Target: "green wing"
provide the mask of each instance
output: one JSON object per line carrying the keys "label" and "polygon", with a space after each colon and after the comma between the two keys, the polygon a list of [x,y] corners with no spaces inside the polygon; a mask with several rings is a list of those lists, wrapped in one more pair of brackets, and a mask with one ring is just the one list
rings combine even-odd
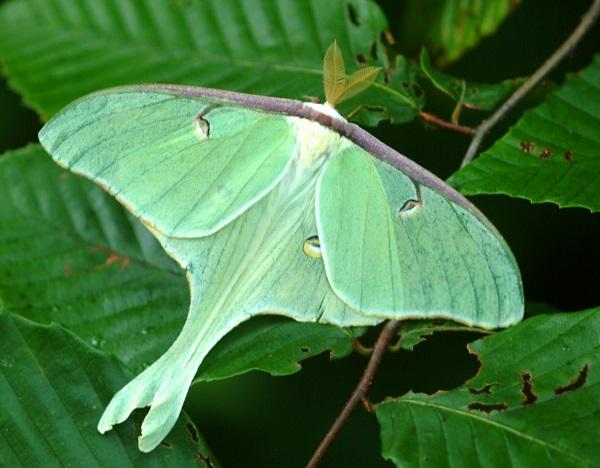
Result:
{"label": "green wing", "polygon": [[[419,187],[397,169],[372,158],[368,153],[316,122],[282,114],[290,104],[208,90],[149,88],[116,89],[88,96],[65,109],[45,126],[39,138],[55,160],[103,185],[150,227],[165,249],[186,269],[191,295],[189,314],[180,335],[166,353],[112,397],[97,427],[103,433],[127,418],[135,408],[151,407],[143,422],[139,446],[145,452],[159,445],[175,423],[196,370],[212,347],[229,331],[252,316],[265,313],[285,315],[301,321],[326,322],[342,326],[372,325],[387,317],[446,317],[483,326],[498,327],[518,320],[523,309],[518,271],[510,252],[494,229],[475,215],[427,187]],[[273,112],[242,107],[246,103],[267,102]]]}
{"label": "green wing", "polygon": [[523,296],[519,270],[509,248],[493,227],[479,216],[428,187],[416,183],[397,169],[382,161],[374,158],[358,146],[349,143],[347,147],[330,158],[323,170],[317,191],[316,207],[318,232],[327,275],[332,287],[340,298],[352,307],[368,315],[387,318],[417,318],[440,317],[488,328],[502,327],[520,321],[523,313]]}
{"label": "green wing", "polygon": [[100,92],[75,102],[49,123],[40,134],[40,141],[59,163],[100,183],[154,230],[174,237],[199,237],[209,235],[232,221],[271,190],[283,176],[293,156],[295,140],[284,117],[234,106],[220,105],[202,98],[190,98],[163,92],[147,92],[137,89]]}

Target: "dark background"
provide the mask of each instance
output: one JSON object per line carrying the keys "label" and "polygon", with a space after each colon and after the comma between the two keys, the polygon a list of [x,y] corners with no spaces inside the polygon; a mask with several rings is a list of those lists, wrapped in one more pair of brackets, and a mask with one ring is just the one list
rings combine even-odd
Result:
{"label": "dark background", "polygon": [[[326,354],[304,362],[304,370],[292,376],[275,378],[256,372],[226,381],[196,385],[191,390],[185,407],[224,466],[303,466],[334,419],[359,378],[366,363],[366,357],[355,355],[340,361],[330,362]],[[529,313],[579,310],[600,304],[600,279],[597,271],[600,260],[600,216],[583,209],[560,209],[550,204],[533,205],[527,201],[500,196],[481,196],[472,199],[500,230],[513,250],[522,272]],[[496,34],[486,39],[445,71],[470,80],[489,82],[531,74],[560,44],[577,24],[590,1],[527,0],[503,23]],[[478,371],[477,359],[467,353],[465,344],[479,335],[465,333],[436,334],[412,352],[400,352],[386,357],[370,394],[372,402],[410,390],[429,393],[458,386]],[[457,169],[468,144],[467,137],[425,127],[420,121],[406,125],[391,127],[384,124],[372,133],[444,179]],[[386,466],[380,456],[378,425],[374,416],[359,407],[332,448],[322,466]],[[21,103],[20,97],[9,90],[6,82],[0,80],[0,152],[36,141],[36,134],[41,125],[37,116]],[[597,26],[549,78],[560,85],[566,73],[579,70],[587,65],[600,44],[600,30]],[[446,96],[427,88],[427,111],[444,116],[450,116],[452,104]],[[396,37],[402,24],[404,1],[380,0]],[[518,109],[510,115],[487,141],[492,142],[514,123],[523,109]],[[476,124],[484,115],[467,110],[463,115],[464,124]],[[403,50],[399,50],[416,58],[416,51]]]}

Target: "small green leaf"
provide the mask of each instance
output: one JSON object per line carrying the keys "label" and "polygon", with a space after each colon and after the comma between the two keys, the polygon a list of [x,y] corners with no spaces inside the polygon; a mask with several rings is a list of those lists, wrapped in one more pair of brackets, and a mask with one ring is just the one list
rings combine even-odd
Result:
{"label": "small green leaf", "polygon": [[43,326],[5,312],[0,312],[0,393],[2,397],[0,416],[2,435],[0,439],[0,465],[5,466],[195,466],[215,467],[217,463],[191,420],[183,414],[163,444],[150,454],[141,454],[131,434],[139,432],[140,416],[119,426],[114,433],[104,436],[98,433],[96,426],[103,409],[115,391],[133,376],[120,368],[118,364],[92,349],[57,325]]}
{"label": "small green leaf", "polygon": [[328,350],[332,359],[345,357],[352,352],[352,340],[361,334],[362,329],[345,329],[333,326],[310,323],[303,324],[281,317],[257,317],[239,326],[218,343],[199,368],[195,382],[227,378],[253,370],[260,370],[275,375],[287,375],[295,373],[301,369],[300,361],[316,355]]}
{"label": "small green leaf", "polygon": [[[47,119],[75,98],[99,89],[124,84],[157,82],[196,85],[304,100],[322,96],[322,56],[328,45],[336,39],[348,68],[354,69],[367,65],[389,66],[379,37],[387,28],[387,20],[374,0],[332,0],[317,2],[311,0],[252,2],[241,0],[225,0],[218,2],[157,0],[146,3],[135,0],[121,0],[117,2],[99,2],[95,0],[48,0],[42,3],[23,0],[14,0],[0,6],[0,62],[12,87],[23,94],[25,101]],[[366,105],[360,116],[362,123],[389,119],[395,122],[406,122],[418,114],[418,104],[405,94],[380,80],[371,87],[369,94],[361,95],[360,103]],[[344,113],[353,111],[355,104],[339,109]]]}
{"label": "small green leaf", "polygon": [[324,89],[326,100],[330,105],[335,106],[338,102],[339,98],[342,94],[344,90],[346,82],[346,75],[344,61],[342,54],[335,40],[329,47],[324,55],[323,68],[323,73]]}
{"label": "small green leaf", "polygon": [[537,316],[508,329],[472,343],[469,348],[483,364],[477,376],[457,389],[432,395],[410,393],[395,399],[388,399],[375,408],[381,430],[383,457],[399,466],[590,466],[600,464],[600,453],[593,441],[600,440],[600,425],[596,422],[600,409],[600,353],[600,307],[588,311]]}
{"label": "small green leaf", "polygon": [[339,98],[339,102],[352,98],[371,86],[374,83],[377,76],[381,69],[380,67],[367,67],[356,71],[349,76],[342,94]]}
{"label": "small green leaf", "polygon": [[600,192],[597,187],[600,174],[600,74],[600,55],[597,55],[589,66],[580,73],[569,76],[567,82],[550,94],[544,103],[526,112],[513,128],[478,158],[452,176],[448,182],[465,194],[504,194],[515,197],[524,198],[536,203],[551,202],[563,207],[584,207],[594,211],[600,211]]}
{"label": "small green leaf", "polygon": [[465,87],[465,91],[463,101],[464,106],[471,109],[488,111],[496,108],[516,90],[525,80],[525,78],[508,79],[498,83],[490,84],[466,82],[466,81],[436,70],[432,66],[430,57],[425,47],[421,51],[420,59],[421,68],[425,74],[438,89],[451,97],[454,101],[458,102],[461,99],[463,83]]}
{"label": "small green leaf", "polygon": [[327,50],[324,57],[323,66],[323,78],[326,103],[333,107],[342,102],[355,96],[372,85],[381,69],[380,67],[366,67],[356,71],[347,78],[343,57],[335,40]]}
{"label": "small green leaf", "polygon": [[363,91],[359,96],[352,98],[340,105],[338,110],[342,111],[348,118],[363,126],[375,126],[383,120],[389,119],[391,123],[401,123],[410,121],[418,114],[425,104],[425,97],[424,92],[418,82],[419,66],[413,62],[408,60],[403,56],[399,55],[395,60],[392,69],[387,71],[388,79],[388,89],[395,94],[395,98],[384,104],[377,103],[377,83]]}
{"label": "small green leaf", "polygon": [[399,28],[400,38],[405,48],[416,51],[422,45],[426,45],[432,52],[439,66],[457,60],[469,49],[473,47],[484,37],[493,34],[505,18],[520,4],[522,0],[464,0],[460,1],[452,0],[409,0]]}

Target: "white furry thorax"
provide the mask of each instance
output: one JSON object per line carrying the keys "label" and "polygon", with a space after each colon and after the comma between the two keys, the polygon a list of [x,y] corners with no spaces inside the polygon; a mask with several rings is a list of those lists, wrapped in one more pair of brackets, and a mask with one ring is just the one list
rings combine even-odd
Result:
{"label": "white furry thorax", "polygon": [[[341,136],[336,132],[316,122],[304,118],[290,117],[293,129],[298,143],[296,153],[294,159],[296,163],[307,168],[313,167],[317,163],[322,163],[325,157],[339,150],[343,142]],[[304,103],[304,105],[336,119],[344,121],[346,120],[332,107],[328,104]]]}

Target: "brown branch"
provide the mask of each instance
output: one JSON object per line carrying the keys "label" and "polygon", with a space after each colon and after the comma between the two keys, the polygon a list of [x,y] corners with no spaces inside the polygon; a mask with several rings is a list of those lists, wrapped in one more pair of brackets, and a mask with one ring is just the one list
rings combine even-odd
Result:
{"label": "brown branch", "polygon": [[595,0],[588,10],[583,16],[580,23],[565,41],[540,67],[537,71],[502,104],[488,119],[484,121],[476,128],[470,145],[461,163],[462,168],[471,161],[477,153],[484,139],[493,127],[511,110],[554,68],[574,49],[585,34],[589,31],[600,15],[600,0]]}
{"label": "brown branch", "polygon": [[422,120],[430,124],[440,128],[446,129],[465,135],[472,135],[475,133],[475,129],[469,127],[456,124],[445,120],[433,114],[421,111],[419,115]]}
{"label": "brown branch", "polygon": [[317,467],[328,449],[353,411],[357,404],[361,402],[365,397],[389,343],[396,333],[401,323],[400,321],[388,321],[382,330],[373,348],[373,351],[363,374],[355,389],[339,415],[313,455],[307,465],[307,468],[313,468]]}

